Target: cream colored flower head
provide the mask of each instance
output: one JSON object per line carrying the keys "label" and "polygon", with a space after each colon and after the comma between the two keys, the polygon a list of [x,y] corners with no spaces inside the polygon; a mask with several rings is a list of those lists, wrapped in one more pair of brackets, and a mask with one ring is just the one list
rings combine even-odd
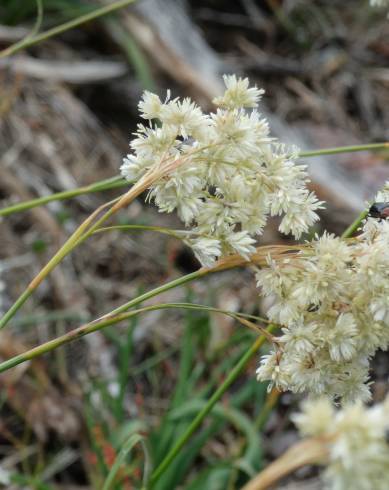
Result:
{"label": "cream colored flower head", "polygon": [[[367,401],[371,398],[369,377],[370,361],[378,349],[388,350],[389,346],[389,219],[380,219],[369,217],[365,222],[358,237],[350,241],[325,233],[320,237],[316,236],[304,249],[292,258],[275,260],[269,257],[267,266],[257,272],[257,283],[262,293],[272,301],[267,313],[270,320],[282,326],[281,333],[270,355],[263,356],[257,371],[258,380],[268,380],[282,390],[290,390],[295,393],[306,392],[314,396],[326,395],[335,401],[350,402],[357,400]],[[389,186],[387,182],[384,187],[376,196],[377,201],[387,202],[389,198]]]}
{"label": "cream colored flower head", "polygon": [[240,78],[235,75],[224,75],[225,93],[214,100],[216,111],[207,115],[190,99],[170,99],[170,92],[163,103],[157,95],[146,91],[139,104],[140,116],[147,121],[147,125],[139,124],[134,139],[130,142],[131,151],[124,160],[121,169],[122,175],[130,181],[136,181],[154,169],[159,169],[162,176],[151,185],[148,197],[154,200],[160,212],[176,212],[188,230],[185,241],[192,249],[202,264],[209,267],[219,257],[236,253],[248,260],[255,249],[256,239],[261,234],[269,216],[281,215],[280,232],[300,238],[318,219],[316,212],[323,205],[307,187],[308,180],[305,167],[294,163],[298,155],[298,150],[281,145],[270,136],[268,123],[256,109],[264,91],[250,86],[248,78]]}

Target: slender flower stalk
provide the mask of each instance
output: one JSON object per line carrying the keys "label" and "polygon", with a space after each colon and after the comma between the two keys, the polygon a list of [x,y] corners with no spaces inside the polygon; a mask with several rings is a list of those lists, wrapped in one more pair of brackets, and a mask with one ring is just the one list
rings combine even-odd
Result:
{"label": "slender flower stalk", "polygon": [[369,210],[365,208],[357,217],[346,229],[342,234],[341,237],[344,238],[348,238],[352,236],[360,227],[362,223],[366,218],[368,216]]}
{"label": "slender flower stalk", "polygon": [[36,207],[44,205],[54,201],[61,201],[70,199],[79,196],[122,187],[129,185],[122,177],[118,176],[108,179],[102,180],[90,185],[77,188],[52,194],[34,199],[14,204],[0,209],[0,217],[3,217],[32,209]]}
{"label": "slender flower stalk", "polygon": [[118,231],[131,232],[135,230],[144,231],[149,231],[156,232],[174,237],[174,238],[181,239],[187,235],[187,230],[180,230],[172,229],[165,227],[154,226],[144,225],[114,225],[116,226],[103,227],[98,229],[93,232],[93,235],[98,234],[105,232]]}
{"label": "slender flower stalk", "polygon": [[389,150],[389,142],[376,143],[360,145],[343,146],[331,148],[324,148],[324,149],[300,152],[299,157],[304,158],[340,154],[345,153],[349,153],[365,151],[372,151]]}
{"label": "slender flower stalk", "polygon": [[[18,365],[31,360],[44,354],[52,351],[75,340],[77,340],[89,334],[122,322],[140,314],[153,311],[168,309],[177,309],[196,310],[224,314],[236,320],[241,324],[254,330],[258,333],[262,333],[267,339],[271,338],[271,334],[265,329],[251,322],[248,323],[247,318],[262,321],[262,319],[253,315],[247,315],[242,313],[225,310],[204,305],[185,303],[169,303],[148,306],[127,312],[119,313],[110,313],[106,315],[101,319],[90,322],[70,331],[65,334],[11,358],[4,362],[0,363],[0,374]],[[133,306],[139,304],[143,301],[138,298],[133,301]]]}

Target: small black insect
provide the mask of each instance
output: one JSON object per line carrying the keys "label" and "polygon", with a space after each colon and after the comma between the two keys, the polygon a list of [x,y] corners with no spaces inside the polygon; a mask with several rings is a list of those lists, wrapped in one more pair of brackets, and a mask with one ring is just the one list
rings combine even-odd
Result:
{"label": "small black insect", "polygon": [[370,207],[368,215],[371,217],[376,218],[380,220],[389,218],[389,202],[376,202]]}

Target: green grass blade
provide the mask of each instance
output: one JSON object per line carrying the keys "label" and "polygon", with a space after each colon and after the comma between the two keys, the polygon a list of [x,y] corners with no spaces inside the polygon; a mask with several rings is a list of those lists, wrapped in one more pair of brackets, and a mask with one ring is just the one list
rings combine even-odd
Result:
{"label": "green grass blade", "polygon": [[202,490],[206,489],[219,490],[226,490],[228,481],[229,475],[231,471],[231,467],[225,463],[217,465],[211,468],[206,468],[196,475],[195,479],[188,484],[185,488],[185,490]]}
{"label": "green grass blade", "polygon": [[[158,480],[174,460],[190,438],[202,423],[205,418],[222,396],[241,373],[248,363],[267,339],[263,336],[260,336],[245,353],[223,382],[195,418],[181,437],[152,474],[149,482],[151,486],[158,481]],[[268,327],[268,331],[272,331],[272,327]]]}
{"label": "green grass blade", "polygon": [[[191,377],[191,372],[194,356],[194,349],[192,344],[193,334],[192,336],[193,320],[194,316],[187,315],[184,333],[181,340],[180,355],[180,361],[178,377],[173,395],[170,404],[171,409],[179,406],[182,401],[185,400],[188,393],[193,387],[193,383]],[[168,450],[170,444],[175,435],[185,428],[179,424],[173,424],[166,415],[163,419],[155,438],[156,442],[155,457],[156,462],[160,462]]]}
{"label": "green grass blade", "polygon": [[[42,24],[43,18],[43,5],[42,0],[35,0],[37,14],[35,23],[30,33],[24,38],[17,42],[13,45],[13,49],[17,50],[21,47],[22,47],[31,39],[36,35],[37,35],[39,31]],[[1,58],[1,54],[0,52],[0,56]]]}
{"label": "green grass blade", "polygon": [[60,201],[70,199],[78,196],[122,187],[130,184],[119,176],[107,179],[106,179],[87,186],[51,194],[49,195],[22,202],[0,209],[0,217],[6,216],[31,209],[55,201]]}
{"label": "green grass blade", "polygon": [[[259,435],[254,424],[243,412],[231,407],[225,407],[220,404],[216,404],[213,409],[211,415],[227,422],[233,425],[244,434],[247,442],[246,450],[240,460],[245,461],[245,469],[249,472],[249,476],[253,477],[259,469],[259,464],[261,461],[261,447]],[[206,402],[202,400],[192,400],[171,413],[170,416],[173,420],[177,420],[183,417],[198,413],[204,409]]]}
{"label": "green grass blade", "polygon": [[3,57],[10,56],[21,50],[46,40],[50,38],[74,28],[82,24],[106,15],[127,6],[136,0],[119,0],[111,3],[86,14],[78,17],[53,28],[34,36],[33,36],[15,44],[0,52],[0,58]]}
{"label": "green grass blade", "polygon": [[[124,443],[117,456],[114,463],[111,468],[102,488],[102,490],[110,490],[115,480],[117,474],[120,468],[124,463],[128,455],[136,445],[144,440],[144,437],[139,434],[134,434],[128,438],[128,440]],[[145,461],[148,460],[147,456],[147,452],[144,447],[145,457]]]}
{"label": "green grass blade", "polygon": [[[188,447],[183,450],[157,483],[154,488],[156,490],[164,490],[168,488],[178,488],[192,467],[201,450],[207,442],[219,432],[222,424],[218,421],[215,421],[195,436]],[[184,421],[184,429],[186,423]]]}
{"label": "green grass blade", "polygon": [[123,50],[129,62],[133,67],[139,81],[144,89],[154,92],[156,91],[156,85],[153,78],[148,61],[147,60],[129,33],[124,29],[122,27],[119,22],[106,19],[105,24],[111,36]]}

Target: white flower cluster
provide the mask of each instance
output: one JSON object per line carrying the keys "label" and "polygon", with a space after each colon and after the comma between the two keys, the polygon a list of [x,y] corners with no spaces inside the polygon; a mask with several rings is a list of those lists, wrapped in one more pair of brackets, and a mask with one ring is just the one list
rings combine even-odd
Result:
{"label": "white flower cluster", "polygon": [[389,396],[385,401],[370,408],[366,408],[360,403],[344,407],[341,411],[335,411],[328,399],[321,399],[314,401],[308,401],[303,404],[301,413],[295,415],[294,420],[302,435],[323,437],[327,441],[328,449],[327,467],[323,476],[328,488],[332,490],[343,490],[347,489],[360,490],[387,490],[389,486],[389,445],[388,441],[389,421]]}
{"label": "white flower cluster", "polygon": [[[260,380],[269,380],[280,389],[296,392],[307,391],[314,395],[327,395],[336,400],[351,401],[356,399],[369,400],[370,394],[368,383],[369,360],[378,349],[387,349],[389,345],[389,220],[368,217],[361,233],[356,239],[346,240],[326,234],[308,244],[296,256],[275,261],[269,258],[267,267],[257,272],[257,281],[264,294],[273,297],[274,302],[267,313],[271,321],[282,325],[282,335],[276,338],[274,351],[262,358],[257,374]],[[377,195],[377,200],[389,203],[389,181],[384,190]]]}
{"label": "white flower cluster", "polygon": [[145,91],[139,106],[141,116],[148,121],[147,126],[139,124],[135,139],[131,141],[132,154],[127,155],[121,168],[122,175],[130,181],[137,180],[154,168],[169,169],[164,175],[151,185],[149,197],[153,199],[161,212],[171,212],[175,210],[189,229],[186,241],[204,266],[209,266],[218,258],[235,252],[247,259],[254,251],[255,237],[261,233],[268,216],[283,215],[279,228],[282,233],[292,233],[297,239],[319,218],[314,211],[322,205],[306,187],[307,177],[304,166],[294,164],[293,160],[298,156],[298,152],[284,147],[270,137],[267,121],[260,116],[256,109],[263,90],[249,86],[249,81],[232,75],[223,77],[226,87],[225,95],[215,98],[216,112],[205,115],[190,99],[181,100],[168,98],[163,103],[157,95]]}

